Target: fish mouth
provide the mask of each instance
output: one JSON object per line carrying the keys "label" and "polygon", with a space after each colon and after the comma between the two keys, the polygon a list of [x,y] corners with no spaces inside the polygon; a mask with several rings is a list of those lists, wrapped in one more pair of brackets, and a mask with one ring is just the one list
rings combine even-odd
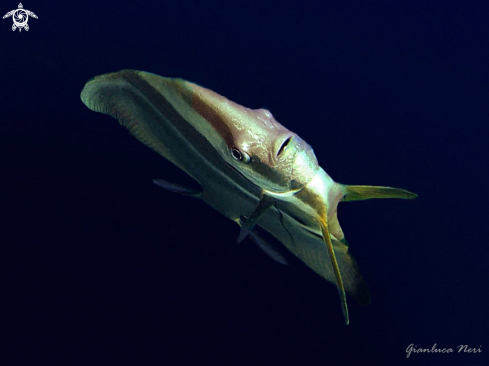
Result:
{"label": "fish mouth", "polygon": [[285,156],[290,147],[293,143],[296,137],[292,134],[288,134],[286,135],[285,135],[281,138],[276,139],[275,144],[275,151],[276,149],[275,159],[278,160]]}

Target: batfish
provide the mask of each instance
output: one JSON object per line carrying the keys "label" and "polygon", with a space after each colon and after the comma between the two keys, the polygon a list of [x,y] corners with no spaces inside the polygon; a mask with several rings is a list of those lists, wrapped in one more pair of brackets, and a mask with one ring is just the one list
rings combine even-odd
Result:
{"label": "batfish", "polygon": [[201,199],[240,226],[239,243],[248,236],[271,257],[280,263],[287,264],[286,256],[261,236],[259,230],[267,231],[292,253],[318,274],[337,287],[345,322],[349,323],[346,292],[362,305],[370,304],[369,290],[350,251],[337,217],[338,202],[362,200],[373,198],[394,198],[411,199],[418,196],[406,190],[388,187],[349,185],[337,183],[320,167],[312,148],[300,137],[277,122],[271,112],[265,109],[251,109],[243,107],[208,89],[181,79],[164,77],[141,71],[125,70],[95,77],[86,84],[81,94],[82,101],[89,109],[114,117],[139,140],[180,168],[197,182],[200,189],[190,189],[163,179],[153,180],[156,184],[168,190]]}

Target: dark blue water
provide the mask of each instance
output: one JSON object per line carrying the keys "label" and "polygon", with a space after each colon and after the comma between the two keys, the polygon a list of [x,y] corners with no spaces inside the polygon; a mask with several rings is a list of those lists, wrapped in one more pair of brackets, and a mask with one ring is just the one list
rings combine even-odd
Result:
{"label": "dark blue water", "polygon": [[[488,179],[487,171],[489,82],[488,67],[489,6],[482,2],[373,1],[369,2],[311,1],[306,4],[284,1],[232,1],[68,2],[52,0],[23,2],[24,8],[33,11],[39,19],[29,18],[29,31],[12,31],[12,18],[0,20],[0,224],[2,365],[48,364],[217,365],[486,365],[488,361],[487,275]],[[247,241],[234,249],[239,227],[199,201],[172,195],[150,183],[154,177],[185,183],[185,175],[135,139],[113,119],[87,110],[78,97],[86,81],[97,75],[126,68],[137,69],[196,82],[250,108],[268,107],[279,121],[311,143],[323,168],[337,181],[349,184],[386,185],[408,189],[420,195],[415,201],[381,200],[340,204],[339,217],[351,250],[371,288],[372,304],[364,309],[349,299],[351,325],[344,326],[336,289],[294,258],[288,268],[275,263]],[[453,348],[452,354],[413,354],[406,359],[406,348],[412,343],[418,348]],[[1,14],[17,8],[17,2],[1,2]],[[458,353],[458,345],[481,349],[482,353]]]}

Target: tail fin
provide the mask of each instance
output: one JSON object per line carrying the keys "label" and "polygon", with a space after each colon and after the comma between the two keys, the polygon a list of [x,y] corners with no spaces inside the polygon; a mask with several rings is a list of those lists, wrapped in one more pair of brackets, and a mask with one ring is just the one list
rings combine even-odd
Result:
{"label": "tail fin", "polygon": [[377,186],[364,186],[346,185],[342,185],[343,197],[342,202],[363,200],[375,198],[391,198],[412,199],[417,197],[417,195],[413,193],[406,190],[396,188]]}

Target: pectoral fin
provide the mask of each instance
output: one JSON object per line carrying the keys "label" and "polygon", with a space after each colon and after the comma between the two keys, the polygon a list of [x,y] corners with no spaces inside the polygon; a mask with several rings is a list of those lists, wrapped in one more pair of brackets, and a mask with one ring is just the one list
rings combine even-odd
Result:
{"label": "pectoral fin", "polygon": [[185,187],[178,184],[166,181],[162,179],[153,179],[153,183],[169,191],[180,194],[190,196],[192,197],[201,199],[202,197],[202,190],[199,190]]}
{"label": "pectoral fin", "polygon": [[344,196],[342,201],[353,201],[370,199],[375,198],[391,198],[412,199],[418,196],[414,193],[410,192],[406,190],[395,188],[390,187],[374,186],[365,186],[343,185],[342,188]]}
{"label": "pectoral fin", "polygon": [[[289,264],[285,257],[275,245],[273,245],[262,237],[259,233],[256,226],[253,230],[249,231],[249,238],[264,252],[271,258],[279,263],[285,265],[289,265]],[[240,218],[233,219],[240,227],[244,224],[244,220]]]}
{"label": "pectoral fin", "polygon": [[345,290],[341,274],[335,254],[328,227],[327,218],[325,214],[324,216],[318,220],[321,228],[323,239],[326,245],[333,270],[335,277],[341,304],[342,310],[346,325],[350,324],[349,323],[349,317],[347,304]]}
{"label": "pectoral fin", "polygon": [[279,263],[283,264],[284,265],[289,265],[288,261],[285,258],[281,253],[268,242],[260,236],[256,230],[254,230],[249,233],[250,237],[255,244],[261,249],[271,258]]}
{"label": "pectoral fin", "polygon": [[262,196],[258,204],[252,213],[249,217],[244,223],[241,227],[241,230],[237,240],[238,243],[241,243],[251,231],[258,221],[261,216],[275,203],[275,199],[263,193]]}

